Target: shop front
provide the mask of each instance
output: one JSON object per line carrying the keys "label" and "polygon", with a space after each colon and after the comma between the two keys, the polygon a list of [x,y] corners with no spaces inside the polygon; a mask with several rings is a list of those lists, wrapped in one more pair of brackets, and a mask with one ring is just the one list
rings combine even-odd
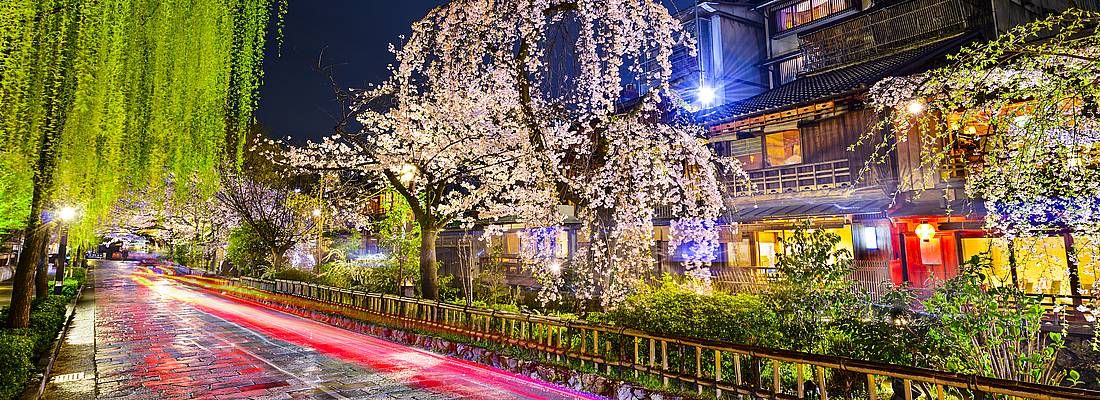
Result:
{"label": "shop front", "polygon": [[958,274],[962,265],[976,257],[988,259],[983,265],[982,273],[990,286],[1019,288],[1024,293],[1042,295],[1062,303],[1072,303],[1075,296],[1096,295],[1096,278],[1100,270],[1100,240],[1061,233],[1052,233],[1012,239],[997,237],[981,229],[980,216],[914,215],[893,218],[894,240],[901,252],[890,264],[891,274],[897,284],[907,283],[912,287],[927,292]]}

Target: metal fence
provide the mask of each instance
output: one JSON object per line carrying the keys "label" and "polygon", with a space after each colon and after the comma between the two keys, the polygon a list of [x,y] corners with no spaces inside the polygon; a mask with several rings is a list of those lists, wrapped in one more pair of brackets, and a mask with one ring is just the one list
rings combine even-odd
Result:
{"label": "metal fence", "polygon": [[1100,392],[983,377],[714,341],[659,336],[631,329],[538,315],[502,312],[410,298],[356,291],[292,281],[270,281],[242,278],[233,281],[236,285],[314,301],[332,310],[347,310],[348,314],[368,314],[377,322],[399,325],[406,328],[452,334],[527,351],[533,356],[605,373],[614,376],[658,383],[663,387],[704,393],[721,398],[819,399],[840,398],[896,399],[1001,398],[1046,399],[1098,399]]}

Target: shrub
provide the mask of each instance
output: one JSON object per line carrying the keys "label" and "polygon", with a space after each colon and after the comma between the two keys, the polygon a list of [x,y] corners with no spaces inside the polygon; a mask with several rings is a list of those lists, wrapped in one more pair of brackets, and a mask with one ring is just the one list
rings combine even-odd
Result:
{"label": "shrub", "polygon": [[31,360],[34,356],[35,338],[14,332],[9,331],[0,333],[0,354],[4,355],[0,359],[0,399],[15,399],[22,391],[27,381],[31,376],[34,370],[34,365]]}
{"label": "shrub", "polygon": [[597,314],[589,319],[637,329],[657,334],[723,340],[738,343],[757,345],[774,345],[777,333],[774,329],[776,316],[758,296],[749,294],[734,294],[719,292],[700,294],[676,282],[666,274],[659,287],[644,287],[638,292],[630,296],[616,309],[602,315]]}
{"label": "shrub", "polygon": [[273,279],[295,281],[310,283],[316,283],[318,279],[316,275],[308,271],[292,268],[285,269],[274,271],[270,271],[263,277],[266,279]]}
{"label": "shrub", "polygon": [[31,313],[28,329],[35,341],[35,345],[34,349],[36,354],[41,352],[47,350],[57,332],[61,329],[65,321],[66,312],[66,306],[70,298],[66,296],[49,296],[46,300],[36,303]]}
{"label": "shrub", "polygon": [[935,316],[937,322],[930,332],[933,342],[940,350],[939,364],[931,367],[954,372],[970,373],[1006,379],[1055,385],[1061,384],[1067,373],[1077,376],[1077,372],[1060,370],[1055,364],[1059,351],[1065,347],[1065,323],[1062,332],[1045,332],[1042,328],[1046,312],[1037,298],[1025,294],[1015,287],[986,287],[986,278],[981,272],[991,270],[992,261],[987,253],[970,258],[960,269],[959,275],[945,282],[924,304],[927,311]]}

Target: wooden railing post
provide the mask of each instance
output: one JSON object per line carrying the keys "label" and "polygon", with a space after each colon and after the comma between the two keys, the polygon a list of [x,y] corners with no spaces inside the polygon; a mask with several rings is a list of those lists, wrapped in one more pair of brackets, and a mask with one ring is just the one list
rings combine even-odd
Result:
{"label": "wooden railing post", "polygon": [[715,370],[714,376],[715,378],[715,387],[716,397],[720,399],[722,396],[722,391],[719,386],[723,380],[722,369],[722,352],[718,349],[714,350]]}
{"label": "wooden railing post", "polygon": [[661,367],[662,385],[667,388],[669,385],[669,379],[666,374],[669,368],[667,348],[667,341],[663,340],[661,342],[661,353],[662,365]]}
{"label": "wooden railing post", "polygon": [[816,369],[818,392],[819,390],[819,400],[828,400],[827,388],[826,383],[825,372],[824,367],[818,366],[817,365]]}

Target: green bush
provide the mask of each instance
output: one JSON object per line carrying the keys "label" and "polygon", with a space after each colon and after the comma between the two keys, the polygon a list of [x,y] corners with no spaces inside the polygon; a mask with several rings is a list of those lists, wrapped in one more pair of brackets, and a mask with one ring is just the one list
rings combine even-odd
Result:
{"label": "green bush", "polygon": [[[12,399],[21,394],[28,380],[35,371],[34,361],[40,355],[47,351],[65,322],[67,305],[75,296],[80,283],[85,280],[86,271],[80,267],[73,270],[73,277],[65,280],[62,295],[51,295],[47,299],[35,302],[32,307],[28,329],[0,329],[0,399]],[[0,319],[6,319],[6,309],[0,312]]]}
{"label": "green bush", "polygon": [[318,279],[316,275],[308,271],[292,268],[275,271],[270,271],[263,277],[266,279],[274,279],[305,282],[310,283],[317,283]]}
{"label": "green bush", "polygon": [[752,294],[733,294],[721,292],[700,294],[666,276],[659,287],[643,288],[637,293],[630,296],[617,308],[605,314],[590,316],[589,321],[610,323],[657,334],[723,340],[737,343],[768,346],[775,344],[778,334],[775,330],[775,315],[760,297]]}
{"label": "green bush", "polygon": [[36,303],[33,308],[30,317],[29,331],[32,332],[35,340],[35,353],[39,353],[48,349],[54,337],[64,324],[66,315],[66,306],[70,298],[66,296],[49,296],[46,300]]}
{"label": "green bush", "polygon": [[33,357],[35,353],[35,337],[27,336],[14,332],[8,331],[0,333],[0,359],[0,399],[13,399],[21,394],[27,381],[34,371]]}

